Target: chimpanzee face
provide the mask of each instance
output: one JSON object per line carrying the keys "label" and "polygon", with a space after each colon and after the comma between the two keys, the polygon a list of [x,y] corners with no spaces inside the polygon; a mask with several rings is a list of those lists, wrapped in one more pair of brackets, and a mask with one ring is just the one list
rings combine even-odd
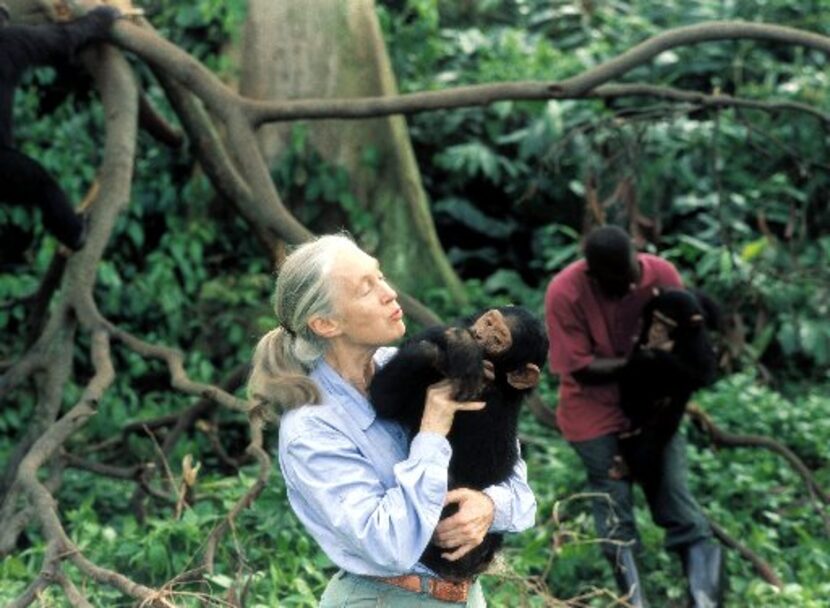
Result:
{"label": "chimpanzee face", "polygon": [[494,356],[499,355],[508,350],[512,344],[512,334],[503,314],[498,309],[491,309],[480,316],[474,323],[470,329],[473,336],[488,356]]}
{"label": "chimpanzee face", "polygon": [[498,308],[488,309],[468,322],[469,331],[478,344],[485,352],[485,357],[492,366],[496,377],[502,377],[514,390],[528,390],[537,385],[541,375],[540,370],[547,356],[548,342],[544,324],[529,311],[521,306],[503,306]]}
{"label": "chimpanzee face", "polygon": [[672,336],[673,330],[677,327],[677,323],[667,316],[662,314],[657,309],[653,313],[648,330],[647,343],[644,347],[648,349],[671,350],[673,345]]}
{"label": "chimpanzee face", "polygon": [[654,288],[654,298],[649,305],[650,311],[647,321],[648,325],[642,346],[647,349],[671,351],[680,334],[702,327],[704,321],[702,309],[696,297],[689,291],[677,288]]}

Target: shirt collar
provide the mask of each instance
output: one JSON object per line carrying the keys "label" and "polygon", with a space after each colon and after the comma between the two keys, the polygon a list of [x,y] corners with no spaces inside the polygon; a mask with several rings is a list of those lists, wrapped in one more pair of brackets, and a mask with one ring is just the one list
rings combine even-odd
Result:
{"label": "shirt collar", "polygon": [[333,368],[321,357],[311,375],[321,386],[326,393],[335,400],[345,415],[354,419],[364,432],[374,421],[376,417],[376,412],[366,397],[339,375],[337,371]]}

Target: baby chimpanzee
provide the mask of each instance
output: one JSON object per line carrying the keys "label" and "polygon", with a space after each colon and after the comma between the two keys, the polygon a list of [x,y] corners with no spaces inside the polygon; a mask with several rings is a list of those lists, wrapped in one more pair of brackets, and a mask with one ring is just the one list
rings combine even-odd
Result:
{"label": "baby chimpanzee", "polygon": [[[482,400],[487,403],[483,410],[457,412],[448,438],[453,451],[449,467],[449,489],[462,487],[480,490],[507,480],[519,457],[517,434],[518,415],[523,399],[539,382],[541,368],[547,355],[548,341],[543,323],[523,307],[507,306],[479,312],[457,325],[430,328],[407,341],[390,361],[376,373],[369,388],[371,401],[380,417],[398,421],[408,430],[411,439],[418,431],[423,413],[427,387],[447,377],[454,383],[454,397],[459,400]],[[444,578],[465,579],[485,569],[502,543],[502,534],[489,532],[480,545],[456,561],[448,561],[440,556],[446,550],[430,544],[420,561]],[[450,515],[458,508],[450,504],[441,517]]]}
{"label": "baby chimpanzee", "polygon": [[643,310],[643,327],[638,344],[621,373],[619,384],[621,407],[631,421],[631,430],[621,442],[622,455],[635,477],[646,478],[660,459],[665,446],[678,429],[691,394],[714,381],[717,365],[715,351],[707,335],[707,326],[713,328],[717,325],[717,308],[713,302],[701,294],[678,288],[656,288],[654,297]]}

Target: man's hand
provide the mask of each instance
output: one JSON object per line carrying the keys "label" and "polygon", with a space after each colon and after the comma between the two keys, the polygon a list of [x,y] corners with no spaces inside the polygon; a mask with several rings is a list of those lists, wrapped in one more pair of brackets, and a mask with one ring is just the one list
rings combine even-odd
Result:
{"label": "man's hand", "polygon": [[465,488],[460,488],[449,491],[444,504],[458,503],[458,512],[440,522],[436,528],[432,539],[434,543],[440,547],[452,550],[445,553],[441,556],[449,561],[454,561],[462,557],[482,542],[494,519],[494,505],[492,499],[482,492]]}

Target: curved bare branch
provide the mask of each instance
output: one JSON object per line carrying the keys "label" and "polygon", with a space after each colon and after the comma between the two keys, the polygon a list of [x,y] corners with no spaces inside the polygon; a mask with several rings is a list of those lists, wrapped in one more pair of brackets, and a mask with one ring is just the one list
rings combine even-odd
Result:
{"label": "curved bare branch", "polygon": [[262,225],[290,243],[301,243],[313,236],[284,206],[270,178],[270,174],[257,145],[250,122],[243,112],[240,96],[226,86],[214,75],[187,53],[156,34],[148,26],[140,27],[130,23],[119,22],[113,30],[112,37],[122,47],[135,53],[152,66],[158,75],[168,76],[197,97],[204,103],[212,115],[218,118],[226,129],[233,155],[237,159],[253,196],[248,197],[248,207]]}
{"label": "curved bare branch", "polygon": [[184,142],[184,137],[181,131],[166,120],[152,103],[147,95],[142,92],[139,98],[139,122],[142,128],[148,132],[154,139],[171,148],[179,148]]}
{"label": "curved bare branch", "polygon": [[238,514],[251,505],[261,493],[267,484],[270,468],[270,459],[262,446],[262,431],[264,423],[263,419],[251,419],[251,426],[252,440],[246,451],[255,457],[259,463],[259,472],[256,480],[249,490],[236,503],[226,518],[221,521],[210,534],[206,544],[202,565],[208,573],[213,572],[215,551],[220,540],[232,525]]}
{"label": "curved bare branch", "polygon": [[184,358],[181,352],[171,348],[150,344],[108,323],[112,337],[122,342],[142,356],[158,359],[165,361],[171,376],[171,386],[188,394],[210,399],[230,409],[246,412],[250,409],[250,405],[247,401],[237,398],[216,386],[194,381],[189,377],[184,368],[183,362]]}
{"label": "curved bare branch", "polygon": [[613,99],[623,97],[650,97],[673,101],[689,102],[703,107],[724,108],[734,107],[754,109],[772,113],[784,111],[798,112],[808,114],[823,122],[826,126],[830,126],[830,114],[810,105],[798,102],[780,101],[769,102],[720,94],[708,94],[669,87],[644,84],[621,84],[617,85],[604,85],[589,92],[585,97],[608,99]]}
{"label": "curved bare branch", "polygon": [[152,601],[149,605],[172,606],[158,597],[155,590],[139,584],[118,573],[97,566],[85,558],[66,534],[57,513],[57,504],[49,491],[37,478],[37,471],[74,432],[91,416],[95,414],[95,407],[101,396],[115,376],[109,351],[109,336],[100,330],[93,337],[93,361],[96,371],[78,403],[64,416],[50,427],[31,448],[18,469],[18,481],[25,490],[34,506],[45,536],[59,547],[79,569],[99,581],[108,583],[134,598]]}
{"label": "curved bare branch", "polygon": [[652,59],[663,52],[678,47],[714,41],[747,39],[773,41],[785,44],[804,46],[830,55],[830,37],[794,28],[769,24],[752,23],[735,21],[711,21],[694,25],[670,29],[650,38],[618,56],[599,65],[582,74],[564,80],[550,86],[553,92],[566,92],[573,96],[581,95],[603,84],[621,76]]}
{"label": "curved bare branch", "polygon": [[59,568],[60,556],[59,557],[60,549],[57,543],[53,541],[48,543],[43,560],[43,565],[38,575],[23,592],[15,600],[8,604],[6,608],[24,608],[31,605],[37,599],[41,592],[51,585],[55,579],[56,574]]}
{"label": "curved bare branch", "polygon": [[779,589],[783,589],[784,583],[773,569],[772,566],[738,540],[732,536],[722,527],[709,518],[709,523],[716,537],[725,545],[737,551],[741,556],[752,564],[756,571],[762,579]]}

